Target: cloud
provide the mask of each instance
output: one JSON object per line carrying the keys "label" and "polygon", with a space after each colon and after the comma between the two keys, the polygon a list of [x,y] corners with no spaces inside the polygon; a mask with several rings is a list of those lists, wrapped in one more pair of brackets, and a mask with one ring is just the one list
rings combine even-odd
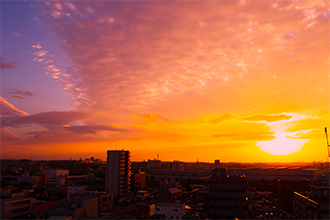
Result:
{"label": "cloud", "polygon": [[96,134],[98,130],[99,131],[107,131],[120,132],[124,132],[128,130],[126,129],[110,126],[101,125],[95,126],[89,126],[85,125],[87,126],[65,126],[65,128],[74,132],[78,134]]}
{"label": "cloud", "polygon": [[16,32],[13,34],[17,37],[21,37],[21,34],[17,32]]}
{"label": "cloud", "polygon": [[288,120],[292,118],[292,116],[290,115],[281,114],[279,115],[257,115],[243,118],[243,120],[254,121],[259,121],[274,122],[284,120]]}
{"label": "cloud", "polygon": [[131,117],[135,118],[139,121],[141,120],[151,122],[168,121],[169,120],[165,117],[159,114],[158,114],[146,113],[148,114],[143,114],[140,116],[139,116],[136,114],[132,114]]}
{"label": "cloud", "polygon": [[9,126],[13,127],[23,125],[39,124],[40,125],[63,125],[80,120],[86,119],[89,115],[87,112],[67,111],[67,112],[52,111],[54,112],[47,112],[41,113],[25,116],[19,116],[12,118],[7,118],[7,119],[3,121],[3,126]]}
{"label": "cloud", "polygon": [[[95,108],[118,113],[140,114],[158,107],[160,103],[170,103],[174,96],[185,99],[186,95],[201,92],[208,89],[221,88],[235,80],[248,78],[256,72],[268,77],[268,72],[276,72],[277,79],[281,80],[282,69],[300,63],[297,53],[313,62],[315,56],[305,51],[315,51],[323,57],[326,40],[317,42],[318,46],[312,46],[316,42],[305,29],[311,24],[317,36],[326,36],[329,29],[325,26],[326,20],[322,19],[326,6],[316,2],[276,2],[276,7],[268,2],[256,1],[229,2],[223,1],[195,2],[176,2],[172,4],[165,2],[90,2],[54,2],[40,4],[44,17],[57,36],[62,48],[73,65],[66,70],[58,71],[69,75],[65,80],[74,86],[68,88],[63,86],[73,97],[78,108]],[[274,90],[269,90],[262,94],[273,96]],[[292,59],[284,58],[289,54],[295,54]],[[292,78],[297,78],[298,71],[294,71]],[[52,73],[53,78],[59,80],[60,76]],[[294,37],[289,37],[287,33],[294,33]],[[226,93],[218,93],[219,98]],[[279,86],[288,81],[283,80]],[[63,14],[70,13],[70,17]],[[276,62],[276,68],[272,68]]]}
{"label": "cloud", "polygon": [[224,114],[222,115],[211,115],[205,116],[198,120],[199,122],[199,123],[216,124],[220,123],[226,120],[233,119],[235,118],[235,116],[231,114]]}
{"label": "cloud", "polygon": [[2,57],[0,57],[0,62],[1,60],[0,66],[1,64],[1,69],[12,69],[16,68],[16,66],[18,63],[18,61],[6,62],[5,63],[5,59]]}
{"label": "cloud", "polygon": [[18,141],[22,139],[17,135],[13,133],[7,129],[5,128],[1,128],[1,140],[2,144],[3,142],[14,141]]}
{"label": "cloud", "polygon": [[24,99],[28,96],[32,97],[34,96],[31,92],[27,91],[20,90],[16,89],[12,89],[7,93],[12,95],[11,97],[17,98]]}
{"label": "cloud", "polygon": [[241,140],[248,141],[246,140],[261,141],[272,140],[275,138],[274,133],[275,132],[270,132],[264,131],[262,132],[250,132],[232,133],[224,133],[212,134],[212,137],[217,138],[228,140]]}
{"label": "cloud", "polygon": [[36,49],[41,49],[42,47],[39,43],[31,46],[33,47],[31,48]]}
{"label": "cloud", "polygon": [[13,105],[10,103],[5,99],[1,97],[0,96],[1,112],[1,118],[6,117],[17,117],[28,116],[29,114],[23,111],[18,109]]}

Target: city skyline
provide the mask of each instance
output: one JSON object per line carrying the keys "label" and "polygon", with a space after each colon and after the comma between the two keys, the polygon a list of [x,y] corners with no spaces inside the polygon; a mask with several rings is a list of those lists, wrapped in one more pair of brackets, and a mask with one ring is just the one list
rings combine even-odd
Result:
{"label": "city skyline", "polygon": [[31,158],[42,160],[95,157],[106,161],[107,150],[127,150],[131,152],[131,161],[154,159],[159,153],[161,161],[198,161],[212,162],[216,159],[227,162],[298,162],[327,161],[328,157],[324,128],[329,126],[329,24],[330,12],[329,1],[318,0],[298,1],[243,1],[236,1],[69,1],[29,2],[1,1],[2,26],[1,32],[1,158]]}

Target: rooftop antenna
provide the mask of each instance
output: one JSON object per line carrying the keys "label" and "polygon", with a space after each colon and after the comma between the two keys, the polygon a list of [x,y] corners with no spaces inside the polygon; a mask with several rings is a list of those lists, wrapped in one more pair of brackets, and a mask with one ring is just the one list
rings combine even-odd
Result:
{"label": "rooftop antenna", "polygon": [[330,152],[330,147],[328,139],[327,127],[325,127],[325,132],[327,143],[327,149],[328,153],[327,162],[328,162],[327,166],[329,166],[329,162]]}
{"label": "rooftop antenna", "polygon": [[159,160],[159,154],[157,154],[157,160]]}
{"label": "rooftop antenna", "polygon": [[328,157],[330,157],[330,147],[328,139],[327,127],[325,127],[325,132],[327,143]]}

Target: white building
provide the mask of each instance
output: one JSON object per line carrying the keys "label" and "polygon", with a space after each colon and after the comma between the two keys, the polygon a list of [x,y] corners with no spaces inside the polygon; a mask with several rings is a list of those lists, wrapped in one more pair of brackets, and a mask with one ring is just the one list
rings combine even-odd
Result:
{"label": "white building", "polygon": [[49,170],[49,177],[55,177],[64,176],[68,176],[69,174],[69,170]]}
{"label": "white building", "polygon": [[158,219],[164,219],[168,220],[175,219],[182,219],[182,218],[185,214],[185,204],[183,203],[156,203],[155,206],[155,217]]}
{"label": "white building", "polygon": [[108,193],[113,193],[113,196],[119,198],[125,198],[130,192],[130,153],[131,152],[122,150],[123,151],[118,151],[114,150],[116,151],[109,151],[107,152],[106,175],[106,179],[105,188]]}
{"label": "white building", "polygon": [[59,186],[65,185],[65,177],[61,176],[57,176],[59,177],[49,177],[47,180],[47,184]]}
{"label": "white building", "polygon": [[68,197],[69,199],[70,195],[75,194],[83,194],[85,190],[85,187],[83,186],[68,186],[67,199]]}

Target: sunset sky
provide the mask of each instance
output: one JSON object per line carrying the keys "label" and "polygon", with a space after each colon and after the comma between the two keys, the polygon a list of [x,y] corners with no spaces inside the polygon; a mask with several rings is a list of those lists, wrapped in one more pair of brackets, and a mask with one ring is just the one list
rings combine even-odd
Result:
{"label": "sunset sky", "polygon": [[161,160],[202,161],[211,162],[217,159],[228,162],[268,162],[327,161],[327,150],[324,128],[329,126],[329,74],[330,4],[328,0],[224,1],[211,1],[40,1],[1,1],[1,158],[27,159],[75,159],[91,157],[106,159],[106,150],[129,150],[133,161],[153,159],[159,154]]}

